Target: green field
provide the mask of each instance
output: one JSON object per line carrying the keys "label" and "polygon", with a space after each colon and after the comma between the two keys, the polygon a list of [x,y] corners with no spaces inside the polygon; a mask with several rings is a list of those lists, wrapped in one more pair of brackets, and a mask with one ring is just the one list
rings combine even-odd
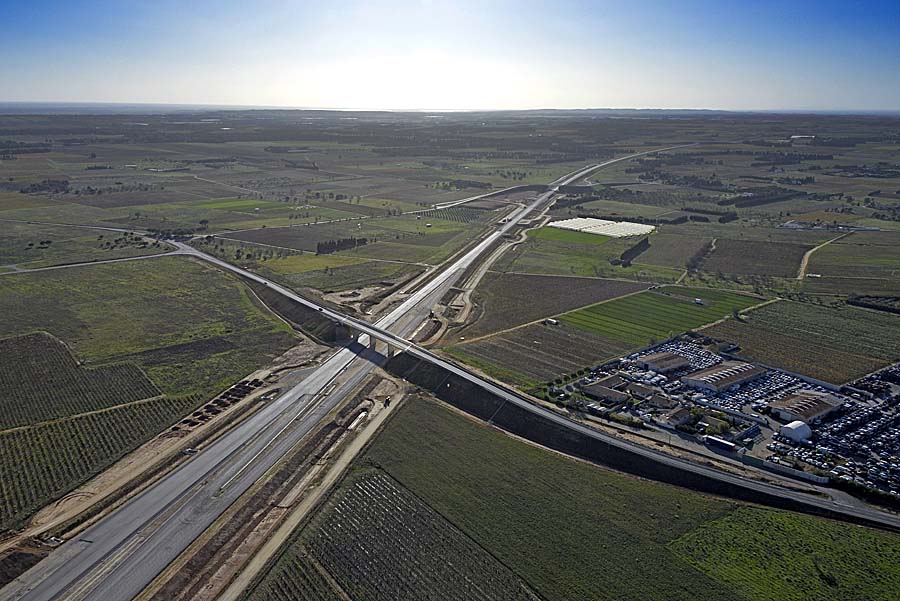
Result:
{"label": "green field", "polygon": [[[816,594],[829,589],[848,599],[894,599],[900,583],[900,536],[784,512],[749,507],[618,474],[533,447],[459,415],[429,400],[412,398],[401,408],[358,465],[377,466],[508,567],[546,601],[578,599],[706,601],[716,599],[756,601],[833,598]],[[825,588],[816,562],[824,573],[838,575],[837,586]],[[781,596],[789,584],[800,595],[808,591],[807,596]],[[406,565],[396,563],[385,569],[402,572]],[[782,579],[766,587],[766,578],[775,575]]]}
{"label": "green field", "polygon": [[658,233],[649,237],[650,248],[639,255],[633,262],[643,264],[656,265],[680,269],[684,269],[689,260],[695,256],[711,239],[701,236],[689,236],[678,234],[663,234],[664,228]]}
{"label": "green field", "polygon": [[612,237],[552,227],[543,227],[529,232],[529,237],[534,240],[547,240],[569,244],[596,246],[600,246],[618,239]]}
{"label": "green field", "polygon": [[[477,598],[495,601],[538,601],[521,580],[502,564],[414,495],[382,472],[359,471],[344,482],[342,491],[331,499],[329,505],[309,527],[293,556],[306,552],[331,575],[350,598],[374,601],[393,601],[397,599],[471,599],[474,593]],[[401,571],[394,566],[405,566]]]}
{"label": "green field", "polygon": [[754,601],[805,601],[813,599],[840,599],[850,601],[888,600],[900,598],[900,544],[894,535],[810,517],[749,507],[744,507],[724,517],[706,524],[670,543],[668,548],[708,576],[726,584],[738,593]]}
{"label": "green field", "polygon": [[555,326],[534,324],[493,335],[474,341],[447,347],[445,351],[491,376],[524,389],[534,391],[540,384],[617,357],[627,353],[634,347],[630,344],[598,335],[564,323]]}
{"label": "green field", "polygon": [[296,340],[289,327],[266,311],[236,280],[207,265],[179,257],[163,257],[140,261],[71,268],[62,270],[8,275],[0,278],[0,337],[41,330],[48,332],[67,343],[76,355],[90,366],[118,362],[131,362],[140,366],[164,393],[175,394],[214,392],[253,371],[291,346]]}
{"label": "green field", "polygon": [[0,339],[0,431],[7,429],[130,403],[157,396],[161,393],[134,364],[111,364],[90,369],[80,367],[61,341],[45,333]]}
{"label": "green field", "polygon": [[0,488],[4,501],[0,509],[0,530],[17,524],[35,510],[76,487],[179,419],[223,388],[263,366],[298,342],[291,329],[264,309],[243,284],[209,266],[182,257],[163,257],[147,260],[7,275],[0,279],[0,337],[0,392]]}
{"label": "green field", "polygon": [[469,338],[502,330],[587,305],[645,289],[646,285],[629,281],[556,276],[526,275],[488,272],[476,288],[475,299],[480,309],[480,314],[475,322],[461,331]]}
{"label": "green field", "polygon": [[854,244],[854,234],[823,247],[815,252],[811,257],[808,271],[828,277],[839,277],[851,275],[855,278],[867,278],[887,280],[895,284],[900,278],[900,244],[893,245],[883,244]]}
{"label": "green field", "polygon": [[[560,317],[562,321],[579,328],[613,340],[621,341],[636,346],[644,346],[652,340],[658,341],[731,315],[733,310],[740,310],[761,302],[758,298],[717,290],[670,287],[665,287],[658,291],[650,291],[603,303],[568,313]],[[704,305],[699,305],[694,302],[694,298],[702,298]]]}
{"label": "green field", "polygon": [[464,245],[482,226],[478,221],[470,223],[430,216],[403,215],[403,216],[351,220],[334,223],[313,224],[291,227],[256,229],[227,235],[229,239],[268,245],[301,251],[316,251],[319,242],[348,238],[366,238],[369,244],[339,253],[347,256],[413,262],[439,262]]}
{"label": "green field", "polygon": [[323,574],[319,571],[315,562],[308,555],[301,546],[287,548],[280,556],[276,563],[266,575],[264,580],[255,587],[247,597],[251,601],[294,601],[300,599],[307,601],[344,601],[338,592],[333,590]]}
{"label": "green field", "polygon": [[404,280],[424,270],[422,266],[395,261],[383,261],[373,260],[346,252],[317,255],[312,252],[288,251],[249,243],[232,241],[221,238],[214,238],[211,243],[204,238],[196,243],[201,250],[258,273],[270,279],[296,289],[311,288],[324,292],[339,291]]}
{"label": "green field", "polygon": [[179,397],[150,400],[112,408],[18,429],[0,431],[0,532],[20,524],[29,515],[53,500],[62,496],[112,464],[127,453],[180,419],[188,412],[195,408],[200,400],[196,397]]}
{"label": "green field", "polygon": [[369,261],[326,270],[320,270],[310,271],[299,274],[287,276],[283,279],[295,288],[303,288],[307,287],[326,292],[349,290],[370,286],[382,286],[388,283],[395,284],[413,277],[424,271],[423,267],[417,265],[376,261]]}
{"label": "green field", "polygon": [[632,238],[615,238],[548,227],[529,231],[527,240],[506,252],[494,265],[497,271],[557,275],[571,275],[593,277],[615,278],[654,282],[671,282],[677,280],[683,270],[664,266],[636,263],[628,267],[614,265],[610,262],[618,259],[623,252],[635,244],[637,240]]}
{"label": "green field", "polygon": [[900,360],[900,316],[850,306],[836,307],[827,307],[789,301],[782,301],[763,308],[749,315],[748,323],[775,333],[784,333],[802,338],[813,344],[817,344],[846,351],[894,361]]}
{"label": "green field", "polygon": [[32,269],[67,263],[95,261],[143,255],[157,254],[172,249],[168,244],[147,242],[140,237],[125,234],[87,229],[16,223],[0,221],[0,265],[13,265],[20,269]]}

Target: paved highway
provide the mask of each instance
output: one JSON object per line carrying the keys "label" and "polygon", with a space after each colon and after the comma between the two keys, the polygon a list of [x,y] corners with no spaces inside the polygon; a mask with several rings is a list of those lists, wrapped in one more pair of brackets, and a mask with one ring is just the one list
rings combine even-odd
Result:
{"label": "paved highway", "polygon": [[[794,500],[810,507],[827,510],[858,519],[862,519],[900,530],[900,516],[880,511],[865,505],[849,505],[778,486],[742,477],[686,460],[595,430],[544,407],[537,405],[513,389],[503,387],[406,340],[403,336],[397,334],[384,327],[381,321],[373,324],[323,308],[323,313],[355,330],[390,344],[418,358],[443,368],[515,405],[550,421],[616,447],[628,450],[658,462],[751,490]],[[306,304],[315,305],[274,284],[275,289]],[[402,306],[393,313],[409,310]],[[484,242],[470,252],[482,249]],[[524,214],[519,214],[514,218],[521,219]],[[229,269],[237,269],[226,263]],[[423,307],[432,306],[424,303]]]}
{"label": "paved highway", "polygon": [[[131,600],[216,520],[231,504],[307,434],[363,380],[381,356],[363,347],[366,342],[364,335],[355,347],[337,351],[305,380],[206,447],[196,455],[82,533],[78,538],[68,541],[33,569],[0,591],[0,599],[25,599],[29,601],[47,601],[58,599]],[[265,284],[296,301],[313,308],[354,329],[404,348],[411,347],[404,337],[410,335],[458,278],[498,239],[535,208],[548,201],[561,185],[570,183],[606,165],[667,149],[639,153],[584,168],[553,182],[549,190],[527,206],[515,210],[504,223],[374,325],[319,306],[274,283],[178,242],[179,250]]]}

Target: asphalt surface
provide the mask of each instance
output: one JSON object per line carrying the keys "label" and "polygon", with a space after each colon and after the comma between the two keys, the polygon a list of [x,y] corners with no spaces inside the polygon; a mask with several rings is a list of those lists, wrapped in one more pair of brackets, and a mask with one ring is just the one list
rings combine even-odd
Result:
{"label": "asphalt surface", "polygon": [[[157,482],[51,553],[45,560],[0,591],[0,599],[25,599],[32,601],[75,599],[129,600],[135,597],[171,562],[195,540],[240,496],[307,434],[362,381],[384,357],[365,347],[368,342],[364,334],[353,347],[339,350],[298,385],[231,430]],[[361,333],[392,343],[396,347],[414,350],[404,337],[411,334],[450,287],[497,240],[533,209],[548,201],[558,188],[604,166],[666,149],[657,149],[589,166],[557,180],[529,206],[515,210],[501,227],[486,236],[462,256],[375,324],[353,319],[317,305],[272,282],[178,242],[180,253],[194,256],[267,285],[298,302],[314,308]]]}

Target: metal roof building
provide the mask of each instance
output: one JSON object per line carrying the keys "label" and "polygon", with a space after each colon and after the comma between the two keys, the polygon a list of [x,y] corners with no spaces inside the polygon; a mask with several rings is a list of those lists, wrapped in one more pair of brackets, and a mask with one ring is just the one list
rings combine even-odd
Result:
{"label": "metal roof building", "polygon": [[724,391],[735,385],[739,385],[754,379],[766,373],[765,369],[749,363],[734,361],[727,361],[718,365],[691,373],[681,378],[682,383],[694,388],[716,392]]}

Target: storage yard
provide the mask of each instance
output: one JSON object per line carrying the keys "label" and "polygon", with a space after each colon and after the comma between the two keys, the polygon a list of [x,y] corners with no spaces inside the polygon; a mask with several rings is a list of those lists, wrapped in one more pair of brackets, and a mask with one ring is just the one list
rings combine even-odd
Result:
{"label": "storage yard", "polygon": [[890,368],[844,387],[829,386],[771,367],[735,360],[717,349],[735,350],[733,346],[699,334],[686,335],[601,365],[564,385],[550,384],[547,389],[549,398],[570,411],[647,428],[677,431],[680,437],[746,463],[796,477],[815,481],[900,499],[900,367]]}

